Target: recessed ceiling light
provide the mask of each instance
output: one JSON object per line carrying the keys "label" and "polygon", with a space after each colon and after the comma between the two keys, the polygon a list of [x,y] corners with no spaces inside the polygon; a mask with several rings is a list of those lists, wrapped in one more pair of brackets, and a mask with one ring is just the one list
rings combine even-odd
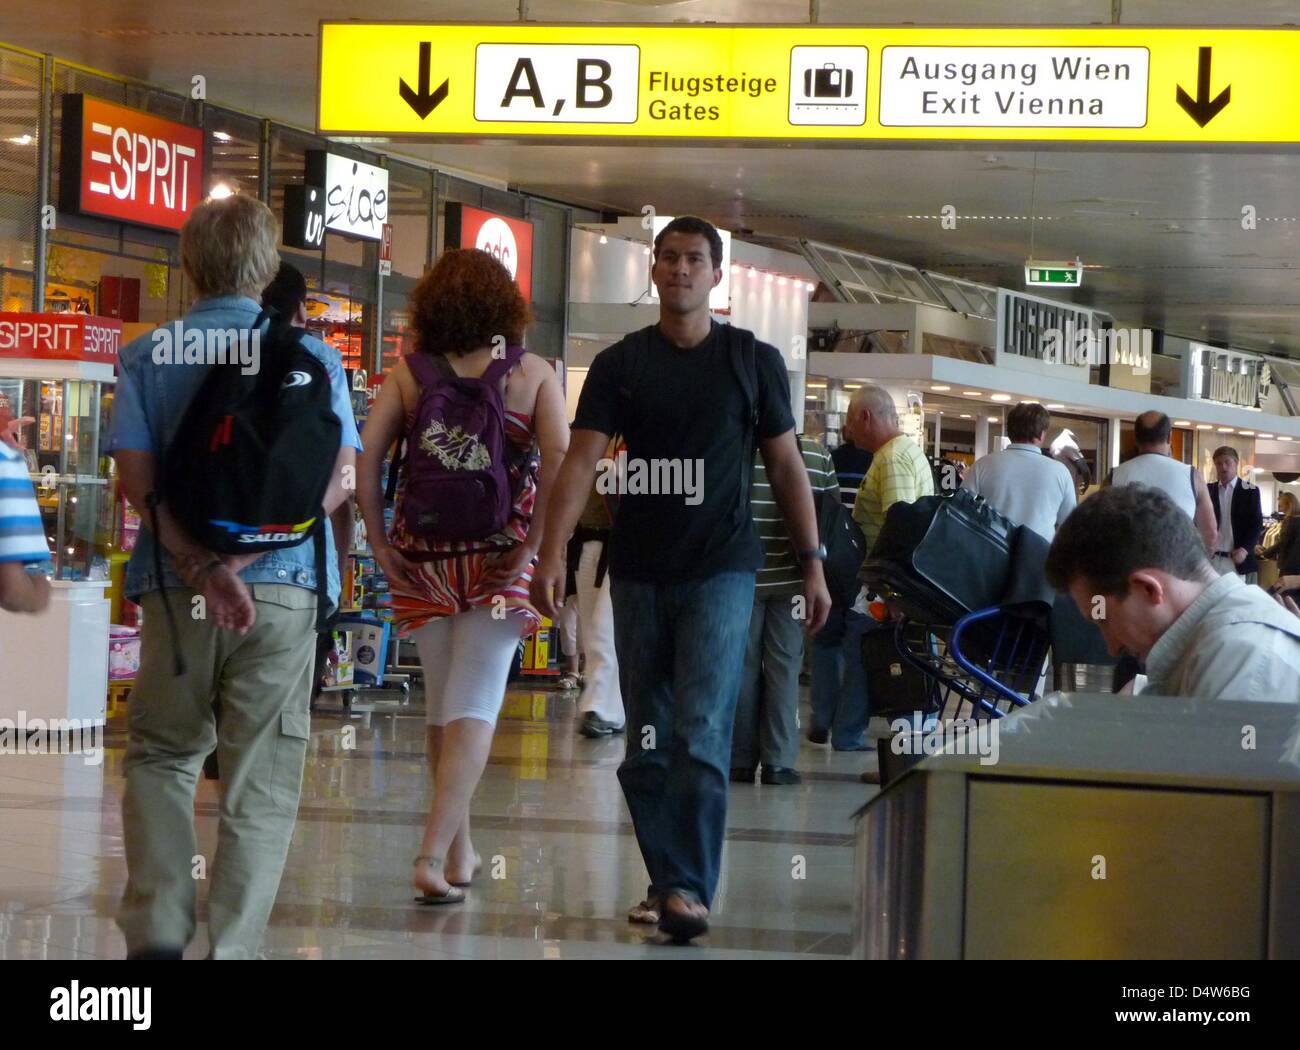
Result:
{"label": "recessed ceiling light", "polygon": [[1000,418],[996,416],[988,416],[988,422],[993,423],[1000,423]]}
{"label": "recessed ceiling light", "polygon": [[1270,432],[1261,432],[1256,436],[1263,439],[1270,439],[1274,438],[1274,434]]}
{"label": "recessed ceiling light", "polygon": [[973,396],[975,397],[982,396],[982,391],[964,390],[963,394],[967,396]]}
{"label": "recessed ceiling light", "polygon": [[1210,430],[1214,428],[1209,424],[1197,424],[1196,427],[1197,430]]}
{"label": "recessed ceiling light", "polygon": [[1048,403],[1044,406],[1050,410],[1063,410],[1066,406],[1062,403]]}
{"label": "recessed ceiling light", "polygon": [[1011,401],[1011,395],[1003,394],[991,394],[991,400],[999,402]]}
{"label": "recessed ceiling light", "polygon": [[965,419],[971,419],[973,415],[964,413],[960,415],[960,418]]}
{"label": "recessed ceiling light", "polygon": [[1256,431],[1251,430],[1243,429],[1239,431],[1241,435],[1248,436],[1255,436]]}
{"label": "recessed ceiling light", "polygon": [[215,131],[213,134],[213,138],[221,142],[228,142],[232,141],[232,137],[230,134],[220,131]]}
{"label": "recessed ceiling light", "polygon": [[606,235],[602,234],[599,239],[599,244],[604,245],[608,244],[608,238]]}
{"label": "recessed ceiling light", "polygon": [[1292,437],[1287,435],[1282,435],[1277,437],[1277,440],[1281,442],[1288,442],[1292,441]]}
{"label": "recessed ceiling light", "polygon": [[1191,426],[1190,421],[1184,420],[1175,420],[1173,425],[1181,427],[1187,427]]}
{"label": "recessed ceiling light", "polygon": [[1234,433],[1234,428],[1230,427],[1220,427],[1216,429],[1218,433]]}
{"label": "recessed ceiling light", "polygon": [[930,390],[937,392],[944,392],[948,391],[952,388],[947,385],[932,385]]}

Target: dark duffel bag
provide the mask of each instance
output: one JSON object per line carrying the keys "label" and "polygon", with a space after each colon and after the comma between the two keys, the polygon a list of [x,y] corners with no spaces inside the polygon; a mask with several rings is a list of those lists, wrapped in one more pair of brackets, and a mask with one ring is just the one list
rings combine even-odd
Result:
{"label": "dark duffel bag", "polygon": [[[950,498],[929,495],[909,504],[897,503],[890,507],[883,527],[867,561],[864,574],[870,583],[874,575],[906,597],[909,580],[914,580],[923,605],[934,605],[936,614],[956,607],[963,612],[999,605],[1006,588],[1017,526],[978,496],[961,489]],[[947,601],[931,601],[935,591]]]}

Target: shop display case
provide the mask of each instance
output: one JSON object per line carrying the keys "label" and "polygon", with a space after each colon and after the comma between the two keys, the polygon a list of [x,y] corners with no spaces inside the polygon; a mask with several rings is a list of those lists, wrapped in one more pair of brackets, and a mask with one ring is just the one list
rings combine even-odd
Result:
{"label": "shop display case", "polygon": [[26,377],[4,374],[7,370],[0,363],[0,414],[34,420],[23,429],[29,473],[34,485],[52,557],[54,579],[76,581],[107,581],[116,520],[111,460],[100,454],[113,399],[113,383],[87,379]]}

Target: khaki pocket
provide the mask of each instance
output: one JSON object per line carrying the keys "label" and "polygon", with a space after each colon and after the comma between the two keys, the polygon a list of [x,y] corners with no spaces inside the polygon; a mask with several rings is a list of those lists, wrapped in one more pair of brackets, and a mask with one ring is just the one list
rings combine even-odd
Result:
{"label": "khaki pocket", "polygon": [[300,797],[308,743],[310,736],[310,714],[306,711],[286,711],[281,712],[272,770],[271,787],[274,802],[278,808],[285,812],[296,813]]}

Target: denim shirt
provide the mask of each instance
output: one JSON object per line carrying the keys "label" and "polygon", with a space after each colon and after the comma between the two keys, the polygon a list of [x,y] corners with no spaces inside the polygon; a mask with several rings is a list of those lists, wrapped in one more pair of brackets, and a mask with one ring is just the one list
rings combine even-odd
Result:
{"label": "denim shirt", "polygon": [[[111,425],[105,451],[138,450],[160,456],[173,437],[190,402],[211,367],[240,367],[236,364],[155,364],[153,333],[145,333],[121,350]],[[315,542],[310,540],[294,546],[268,552],[238,574],[246,584],[277,583],[316,589]],[[141,529],[126,571],[124,593],[133,600],[156,589],[183,587],[165,550],[162,555],[164,577],[160,583],[154,569],[154,536],[148,527]],[[251,328],[262,307],[249,297],[225,296],[198,301],[180,323],[185,328],[217,329]],[[341,447],[361,448],[339,353],[312,336],[303,336],[301,344],[324,363],[331,378],[333,409],[342,424]],[[327,593],[336,606],[340,587],[332,531],[326,524]],[[321,451],[333,459],[336,451]]]}

